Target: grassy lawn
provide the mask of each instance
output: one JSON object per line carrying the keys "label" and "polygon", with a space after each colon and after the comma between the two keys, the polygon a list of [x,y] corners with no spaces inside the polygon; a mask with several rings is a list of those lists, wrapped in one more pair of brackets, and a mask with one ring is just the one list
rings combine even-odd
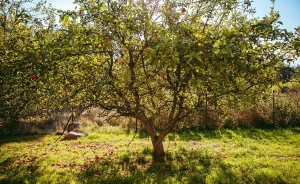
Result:
{"label": "grassy lawn", "polygon": [[201,132],[188,132],[168,135],[164,143],[166,154],[164,161],[158,162],[154,161],[151,154],[152,146],[148,137],[138,137],[128,146],[133,136],[124,134],[100,134],[92,133],[85,137],[77,140],[53,142],[59,137],[55,135],[37,136],[0,137],[0,183],[296,183],[300,183],[300,129],[289,129],[267,130],[253,129],[249,130],[221,130]]}

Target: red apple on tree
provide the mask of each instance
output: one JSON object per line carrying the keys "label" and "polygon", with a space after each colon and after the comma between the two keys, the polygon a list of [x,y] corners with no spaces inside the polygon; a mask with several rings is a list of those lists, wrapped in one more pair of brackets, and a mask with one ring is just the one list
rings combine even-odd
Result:
{"label": "red apple on tree", "polygon": [[34,81],[35,81],[39,79],[39,76],[35,75],[34,75],[30,78]]}
{"label": "red apple on tree", "polygon": [[182,13],[185,13],[186,11],[185,7],[184,9],[183,7],[181,10]]}

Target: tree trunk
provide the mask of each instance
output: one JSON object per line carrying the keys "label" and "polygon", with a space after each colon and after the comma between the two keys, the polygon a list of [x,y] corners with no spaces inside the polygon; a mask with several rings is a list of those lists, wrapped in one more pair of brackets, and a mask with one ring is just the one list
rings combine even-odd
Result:
{"label": "tree trunk", "polygon": [[163,155],[165,154],[163,145],[162,140],[158,139],[157,138],[157,137],[155,138],[156,140],[154,143],[152,140],[152,144],[154,149],[154,156],[158,158],[165,156]]}
{"label": "tree trunk", "polygon": [[159,137],[157,136],[155,128],[153,123],[148,121],[146,124],[145,122],[146,128],[151,138],[152,145],[154,150],[154,158],[162,158],[164,155],[165,154],[163,144],[163,136],[159,136]]}

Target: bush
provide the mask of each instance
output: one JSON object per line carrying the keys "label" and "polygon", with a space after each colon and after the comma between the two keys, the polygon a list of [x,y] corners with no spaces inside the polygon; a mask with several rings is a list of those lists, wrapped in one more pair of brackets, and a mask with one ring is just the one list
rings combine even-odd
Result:
{"label": "bush", "polygon": [[271,96],[263,101],[259,102],[254,106],[246,108],[239,110],[233,111],[232,115],[226,120],[224,126],[228,128],[237,127],[243,127],[248,128],[252,127],[261,128],[289,127],[295,127],[300,126],[300,93],[296,92],[289,92],[287,93],[279,93],[274,96],[274,107],[273,104],[273,97]]}
{"label": "bush", "polygon": [[208,129],[231,128],[260,128],[291,127],[300,127],[300,85],[295,85],[289,87],[283,94],[282,92],[274,94],[274,107],[273,104],[273,96],[271,95],[268,96],[254,105],[250,105],[240,104],[235,107],[237,108],[231,108],[227,107],[228,104],[223,107],[214,108],[214,110],[210,109],[209,111],[205,112],[204,110],[196,112],[184,120],[184,121],[181,125],[176,127],[178,129]]}

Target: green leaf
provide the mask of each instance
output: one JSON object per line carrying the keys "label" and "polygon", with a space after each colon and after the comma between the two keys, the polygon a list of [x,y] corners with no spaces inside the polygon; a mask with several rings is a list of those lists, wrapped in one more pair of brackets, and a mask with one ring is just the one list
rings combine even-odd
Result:
{"label": "green leaf", "polygon": [[64,16],[63,21],[64,26],[67,26],[65,27],[69,26],[70,22],[69,17],[68,16]]}
{"label": "green leaf", "polygon": [[220,47],[218,46],[222,43],[220,42],[222,41],[218,40],[214,43],[213,48],[215,48]]}

